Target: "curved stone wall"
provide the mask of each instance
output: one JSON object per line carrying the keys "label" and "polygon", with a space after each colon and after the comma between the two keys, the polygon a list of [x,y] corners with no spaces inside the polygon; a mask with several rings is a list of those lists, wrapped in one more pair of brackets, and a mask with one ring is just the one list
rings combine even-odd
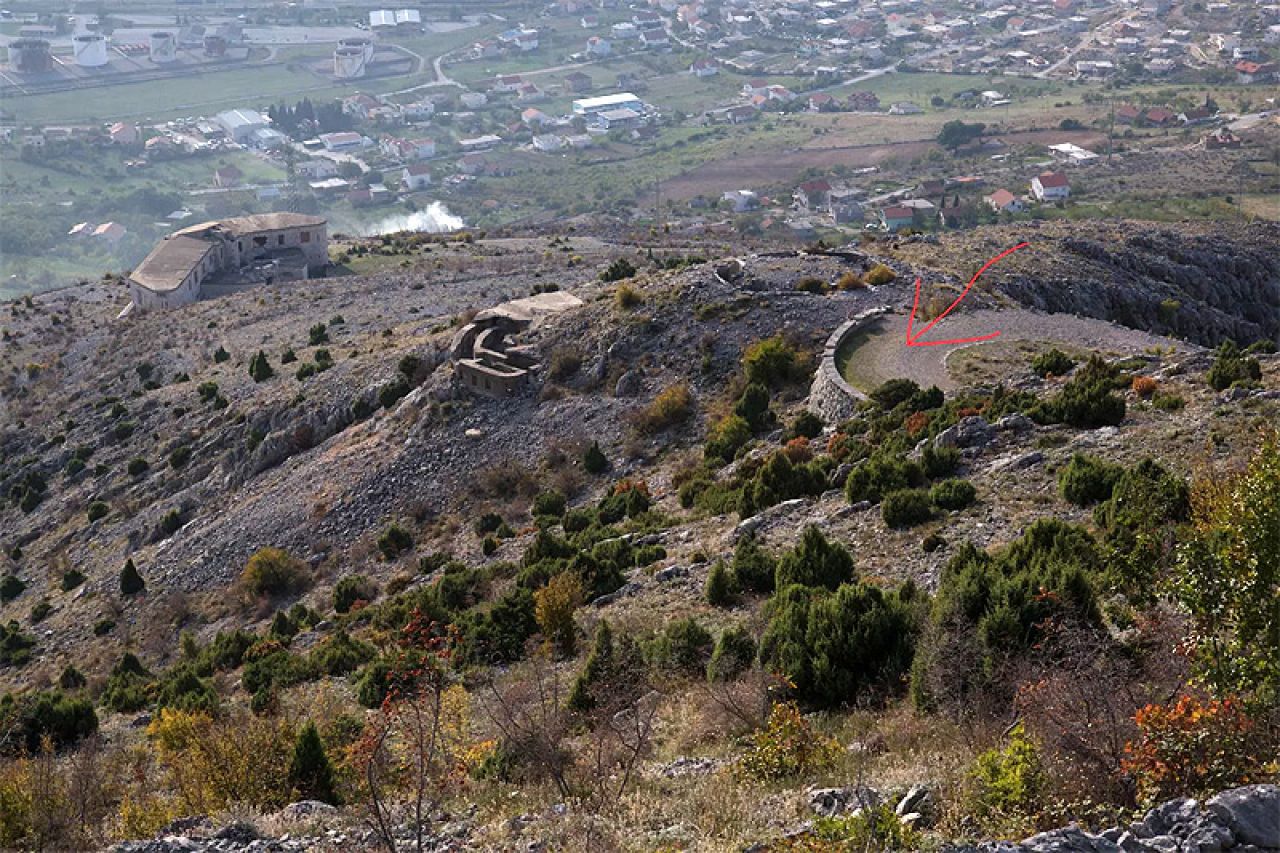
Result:
{"label": "curved stone wall", "polygon": [[851,386],[840,373],[836,356],[846,340],[874,320],[889,312],[887,307],[879,307],[860,313],[838,327],[829,337],[824,347],[811,387],[807,407],[821,417],[827,424],[832,426],[852,416],[856,404],[860,401],[866,399],[866,395]]}

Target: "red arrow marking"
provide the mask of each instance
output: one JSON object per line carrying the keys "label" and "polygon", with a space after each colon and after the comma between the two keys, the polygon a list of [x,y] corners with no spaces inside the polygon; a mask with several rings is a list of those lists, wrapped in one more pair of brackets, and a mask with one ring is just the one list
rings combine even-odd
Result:
{"label": "red arrow marking", "polygon": [[999,331],[981,336],[933,341],[921,341],[920,339],[936,325],[962,301],[982,274],[994,264],[1012,253],[1028,246],[1026,241],[1002,252],[990,260],[974,275],[960,295],[942,312],[918,333],[913,335],[912,330],[919,303],[922,281],[919,277],[915,283],[915,295],[906,333],[906,343],[907,347],[947,345],[978,342],[992,339],[1000,335]]}

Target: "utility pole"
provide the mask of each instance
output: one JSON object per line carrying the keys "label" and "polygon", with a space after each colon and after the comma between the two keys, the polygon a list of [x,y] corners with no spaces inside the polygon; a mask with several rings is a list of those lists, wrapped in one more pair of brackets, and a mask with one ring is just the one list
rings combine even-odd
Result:
{"label": "utility pole", "polygon": [[1114,95],[1109,100],[1109,114],[1108,137],[1107,160],[1107,164],[1110,165],[1112,161],[1113,140],[1114,132],[1115,111],[1114,102]]}

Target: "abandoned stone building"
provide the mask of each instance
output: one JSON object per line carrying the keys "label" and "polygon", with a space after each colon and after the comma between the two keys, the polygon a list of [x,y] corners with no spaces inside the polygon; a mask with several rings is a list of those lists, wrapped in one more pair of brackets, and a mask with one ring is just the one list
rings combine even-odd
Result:
{"label": "abandoned stone building", "polygon": [[581,300],[567,293],[558,291],[514,300],[480,312],[475,319],[458,330],[451,341],[451,356],[457,380],[466,388],[482,395],[499,398],[517,397],[530,387],[532,376],[541,367],[532,348],[518,343],[518,336],[543,319],[581,305]]}
{"label": "abandoned stone building", "polygon": [[327,223],[324,218],[297,213],[269,213],[207,222],[187,227],[163,238],[129,276],[132,311],[171,308],[265,284],[307,278],[322,272],[328,264]]}

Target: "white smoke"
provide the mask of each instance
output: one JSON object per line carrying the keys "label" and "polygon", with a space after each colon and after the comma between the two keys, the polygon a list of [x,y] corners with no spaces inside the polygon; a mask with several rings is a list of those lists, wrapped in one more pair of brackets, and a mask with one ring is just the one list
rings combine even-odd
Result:
{"label": "white smoke", "polygon": [[386,218],[364,230],[364,236],[379,236],[386,234],[409,231],[413,232],[442,233],[456,231],[466,226],[462,218],[451,213],[443,203],[436,201],[422,210],[407,214],[398,214]]}

